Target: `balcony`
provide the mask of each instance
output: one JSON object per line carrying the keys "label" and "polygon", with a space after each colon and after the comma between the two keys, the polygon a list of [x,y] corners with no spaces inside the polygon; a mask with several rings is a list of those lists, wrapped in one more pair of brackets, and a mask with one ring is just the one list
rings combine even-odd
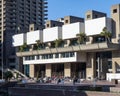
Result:
{"label": "balcony", "polygon": [[87,44],[82,44],[74,46],[61,47],[55,48],[49,48],[38,50],[26,51],[22,52],[18,52],[16,53],[18,57],[28,56],[32,55],[45,54],[57,53],[66,52],[75,52],[80,51],[85,52],[83,51],[88,52],[95,51],[93,52],[100,51],[105,51],[116,50],[120,49],[120,46],[117,44],[110,43],[106,42],[101,42],[103,43],[99,43]]}

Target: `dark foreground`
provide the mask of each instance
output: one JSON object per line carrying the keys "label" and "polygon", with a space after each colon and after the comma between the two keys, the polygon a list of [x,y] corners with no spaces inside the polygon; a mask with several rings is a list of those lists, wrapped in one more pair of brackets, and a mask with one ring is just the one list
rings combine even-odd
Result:
{"label": "dark foreground", "polygon": [[38,83],[20,84],[11,84],[11,88],[9,85],[9,88],[7,90],[8,95],[7,94],[3,95],[1,94],[0,96],[101,96],[101,95],[104,96],[120,96],[120,84],[115,84],[104,81],[99,81],[98,83],[97,81],[94,87],[93,82],[86,82],[76,83],[75,85],[71,83],[69,84],[53,84],[49,83],[49,84],[44,83],[46,84],[41,83],[43,84]]}

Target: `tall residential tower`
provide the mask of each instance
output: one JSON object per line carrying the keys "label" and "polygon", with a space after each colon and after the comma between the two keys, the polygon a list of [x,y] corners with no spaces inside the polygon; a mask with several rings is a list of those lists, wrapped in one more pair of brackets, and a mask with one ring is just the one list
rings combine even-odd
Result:
{"label": "tall residential tower", "polygon": [[21,33],[30,31],[29,30],[29,26],[30,24],[34,24],[35,26],[35,30],[38,29],[40,29],[44,27],[44,23],[47,18],[47,0],[0,0],[0,44],[0,65],[2,65],[2,61],[3,61],[4,67],[10,67],[9,63],[13,64],[10,66],[14,67],[16,60],[15,62],[15,57],[10,55],[15,55],[15,51],[13,49],[11,45],[12,45],[12,35],[16,33]]}

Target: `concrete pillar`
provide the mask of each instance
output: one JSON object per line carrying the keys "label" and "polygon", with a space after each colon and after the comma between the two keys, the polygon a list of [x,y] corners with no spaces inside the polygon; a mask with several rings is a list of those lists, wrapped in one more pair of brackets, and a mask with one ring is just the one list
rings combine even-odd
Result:
{"label": "concrete pillar", "polygon": [[120,73],[120,51],[112,51],[112,72],[115,73]]}
{"label": "concrete pillar", "polygon": [[46,75],[47,77],[51,77],[51,64],[46,64]]}
{"label": "concrete pillar", "polygon": [[71,77],[71,64],[69,63],[65,63],[64,66],[64,76],[66,77],[68,77],[66,76]]}
{"label": "concrete pillar", "polygon": [[95,70],[96,72],[95,67],[95,53],[89,53],[87,54],[87,58],[86,71],[86,79],[91,79],[92,80],[93,79],[95,75]]}
{"label": "concrete pillar", "polygon": [[36,65],[32,64],[31,63],[29,73],[30,77],[33,77],[31,78],[35,77],[35,66]]}

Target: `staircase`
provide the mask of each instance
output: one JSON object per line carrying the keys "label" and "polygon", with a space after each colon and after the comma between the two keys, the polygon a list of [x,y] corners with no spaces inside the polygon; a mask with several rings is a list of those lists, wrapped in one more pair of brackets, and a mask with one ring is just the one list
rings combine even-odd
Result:
{"label": "staircase", "polygon": [[19,71],[15,69],[6,69],[7,71],[11,71],[16,79],[18,74],[18,77],[22,77],[23,78],[28,79],[30,78],[26,76],[26,75]]}

